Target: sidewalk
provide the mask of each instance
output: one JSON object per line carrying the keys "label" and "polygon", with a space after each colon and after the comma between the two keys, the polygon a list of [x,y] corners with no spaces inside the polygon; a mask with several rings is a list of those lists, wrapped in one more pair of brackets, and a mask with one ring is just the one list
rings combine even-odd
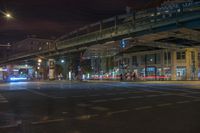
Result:
{"label": "sidewalk", "polygon": [[[188,85],[200,85],[200,80],[192,81],[149,81],[139,80],[135,81],[125,80],[119,81],[121,80],[81,80],[83,81],[75,80],[51,80],[53,81],[49,80],[36,80],[32,81],[22,81],[25,82],[31,82],[46,83],[55,83],[53,82],[60,83],[78,83],[82,82],[93,83],[121,83],[119,82],[123,83],[144,84],[173,84],[182,85],[180,84],[185,85],[183,84]],[[2,83],[7,83],[9,82],[0,81],[0,85]]]}

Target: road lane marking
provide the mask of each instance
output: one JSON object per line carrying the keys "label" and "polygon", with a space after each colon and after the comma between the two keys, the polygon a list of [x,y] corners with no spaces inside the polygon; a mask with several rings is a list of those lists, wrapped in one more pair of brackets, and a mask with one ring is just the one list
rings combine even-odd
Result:
{"label": "road lane marking", "polygon": [[127,98],[130,99],[134,99],[141,98],[145,98],[142,96],[131,96]]}
{"label": "road lane marking", "polygon": [[16,123],[17,124],[12,124],[8,125],[0,126],[0,129],[11,128],[18,127],[20,125]]}
{"label": "road lane marking", "polygon": [[29,92],[31,92],[29,93],[40,95],[41,96],[50,98],[55,99],[65,99],[65,97],[61,97],[53,96],[43,93],[36,91],[28,89],[25,90]]}
{"label": "road lane marking", "polygon": [[0,103],[8,103],[8,101],[7,100],[4,100],[0,101]]}
{"label": "road lane marking", "polygon": [[188,94],[177,94],[177,96],[180,96],[190,98],[195,98],[195,99],[200,97],[192,96],[188,96]]}
{"label": "road lane marking", "polygon": [[141,106],[143,107],[138,107],[134,109],[136,110],[143,110],[152,108],[152,106]]}
{"label": "road lane marking", "polygon": [[116,101],[125,100],[127,98],[123,98],[119,97],[121,98],[113,98],[109,100]]}
{"label": "road lane marking", "polygon": [[121,92],[118,94],[131,94],[128,92]]}
{"label": "road lane marking", "polygon": [[96,100],[90,101],[93,103],[98,103],[105,102],[109,101],[105,99],[99,99],[101,100]]}
{"label": "road lane marking", "polygon": [[8,101],[1,93],[0,96],[0,103],[8,103]]}
{"label": "road lane marking", "polygon": [[185,101],[179,101],[175,103],[179,104],[187,103],[191,102],[187,100]]}
{"label": "road lane marking", "polygon": [[174,105],[171,103],[162,103],[164,104],[159,104],[155,106],[161,107]]}
{"label": "road lane marking", "polygon": [[87,97],[85,95],[82,95],[78,96],[71,96],[71,98],[82,98]]}
{"label": "road lane marking", "polygon": [[68,114],[68,112],[62,112],[63,115]]}
{"label": "road lane marking", "polygon": [[174,94],[167,93],[165,94],[160,94],[160,96],[170,96]]}
{"label": "road lane marking", "polygon": [[89,97],[97,97],[102,95],[96,94],[92,94],[94,95],[89,95]]}
{"label": "road lane marking", "polygon": [[[171,91],[178,91],[188,93],[192,93],[195,91],[187,90],[180,89],[172,88],[165,88],[169,86],[146,86],[148,87],[152,89],[156,89],[161,91],[165,90],[164,91],[166,90]],[[166,87],[161,89],[160,88],[160,87]],[[145,88],[145,85],[143,85],[144,86]],[[159,88],[158,89],[158,87],[159,87]]]}
{"label": "road lane marking", "polygon": [[81,104],[77,104],[77,106],[82,107],[87,107],[92,106],[90,104],[80,103]]}
{"label": "road lane marking", "polygon": [[[142,91],[147,92],[157,92],[155,93],[164,94],[162,93],[167,94],[169,93],[165,92],[156,90],[145,89],[141,89]],[[148,85],[148,87],[149,87],[149,86]],[[155,89],[155,88],[154,87],[154,89]]]}
{"label": "road lane marking", "polygon": [[192,101],[196,102],[200,101],[200,99],[195,99]]}
{"label": "road lane marking", "polygon": [[48,120],[40,121],[32,122],[31,124],[35,125],[40,124],[44,124],[48,123],[59,122],[64,121],[64,119],[56,119],[52,120]]}
{"label": "road lane marking", "polygon": [[75,119],[82,120],[87,120],[92,118],[97,117],[100,115],[98,114],[89,114],[87,115],[83,115],[76,117],[75,118]]}
{"label": "road lane marking", "polygon": [[107,113],[107,115],[111,115],[116,114],[128,112],[130,110],[124,109],[126,110],[121,110],[110,112]]}
{"label": "road lane marking", "polygon": [[0,100],[5,100],[7,98],[3,97],[0,97]]}
{"label": "road lane marking", "polygon": [[105,111],[110,110],[108,108],[97,106],[93,107],[91,107],[91,109],[99,111]]}
{"label": "road lane marking", "polygon": [[118,94],[112,93],[108,93],[104,95],[111,96],[116,95]]}
{"label": "road lane marking", "polygon": [[150,97],[148,98],[153,97],[157,97],[162,95],[148,95],[143,97]]}

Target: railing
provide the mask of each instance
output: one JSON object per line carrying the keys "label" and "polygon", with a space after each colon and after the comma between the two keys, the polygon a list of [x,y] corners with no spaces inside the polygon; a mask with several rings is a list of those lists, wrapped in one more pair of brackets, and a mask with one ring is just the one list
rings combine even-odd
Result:
{"label": "railing", "polygon": [[[52,43],[47,46],[43,45],[45,46],[39,46],[34,48],[36,49],[30,49],[18,51],[11,51],[10,50],[9,55],[8,59],[9,57],[8,61],[10,58],[17,58],[22,57],[20,58],[27,56],[38,54],[49,52],[55,51],[55,45],[56,44]],[[6,59],[4,58],[2,59],[0,59],[1,60]]]}

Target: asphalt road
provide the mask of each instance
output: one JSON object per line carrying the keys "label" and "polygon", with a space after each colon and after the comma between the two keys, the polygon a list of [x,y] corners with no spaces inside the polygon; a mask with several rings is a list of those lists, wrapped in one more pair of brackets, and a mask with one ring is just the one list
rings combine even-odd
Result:
{"label": "asphalt road", "polygon": [[0,83],[0,133],[200,133],[200,83],[195,85],[187,84],[158,84],[148,83],[106,82],[97,83],[85,82],[22,82],[14,83]]}

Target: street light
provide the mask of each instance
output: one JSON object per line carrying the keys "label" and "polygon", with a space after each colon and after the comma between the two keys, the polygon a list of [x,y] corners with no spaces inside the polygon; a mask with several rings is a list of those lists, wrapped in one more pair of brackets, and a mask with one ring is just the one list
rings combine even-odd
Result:
{"label": "street light", "polygon": [[61,63],[64,63],[65,62],[63,58],[61,61]]}
{"label": "street light", "polygon": [[41,63],[43,61],[40,59],[38,59],[38,63]]}
{"label": "street light", "polygon": [[12,15],[9,13],[7,13],[5,14],[6,18],[12,18]]}
{"label": "street light", "polygon": [[12,13],[2,11],[1,9],[0,11],[4,16],[5,17],[9,19],[14,17],[10,14]]}

